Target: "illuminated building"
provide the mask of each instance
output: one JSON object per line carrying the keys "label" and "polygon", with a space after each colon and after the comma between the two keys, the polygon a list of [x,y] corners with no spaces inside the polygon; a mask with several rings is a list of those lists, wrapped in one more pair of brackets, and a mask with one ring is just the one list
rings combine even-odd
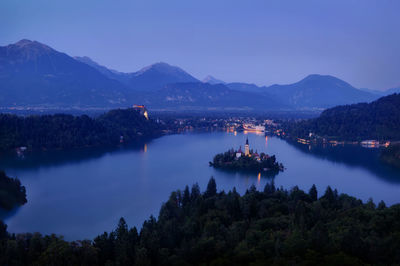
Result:
{"label": "illuminated building", "polygon": [[242,154],[241,146],[240,145],[239,149],[236,154],[236,158],[240,158]]}
{"label": "illuminated building", "polygon": [[248,138],[246,138],[245,151],[245,156],[249,156],[250,154],[249,145]]}
{"label": "illuminated building", "polygon": [[149,120],[148,112],[145,106],[143,105],[136,105],[136,103],[133,107],[134,109],[139,111],[141,115],[142,115],[147,119],[145,120]]}

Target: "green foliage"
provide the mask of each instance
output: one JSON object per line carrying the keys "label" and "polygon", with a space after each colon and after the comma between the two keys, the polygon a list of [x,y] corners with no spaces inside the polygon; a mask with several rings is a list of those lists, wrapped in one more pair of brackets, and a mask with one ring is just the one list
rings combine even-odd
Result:
{"label": "green foliage", "polygon": [[216,181],[215,180],[213,177],[211,177],[208,183],[206,191],[204,194],[205,197],[212,197],[216,195],[217,193]]}
{"label": "green foliage", "polygon": [[210,162],[210,166],[223,169],[237,171],[261,172],[276,173],[283,170],[284,168],[282,164],[277,162],[275,155],[269,156],[263,153],[260,154],[260,162],[253,156],[242,156],[238,158],[236,156],[236,152],[230,149],[229,151],[215,155],[212,162]]}
{"label": "green foliage", "polygon": [[61,114],[51,115],[20,117],[15,115],[0,114],[0,150],[9,150],[15,148],[24,146],[34,150],[43,149],[55,149],[74,148],[96,146],[114,146],[120,143],[120,137],[123,137],[124,142],[131,142],[143,136],[150,137],[160,135],[160,129],[158,125],[151,120],[147,120],[137,111],[133,109],[119,109],[109,111],[109,112],[97,118],[90,118],[88,115],[76,116]]}
{"label": "green foliage", "polygon": [[326,138],[350,141],[357,141],[369,139],[386,140],[400,140],[400,94],[394,94],[389,96],[383,97],[369,104],[365,103],[339,106],[325,110],[318,118],[307,120],[295,123],[289,122],[282,124],[284,131],[291,136],[295,137],[306,138],[311,131],[319,136]]}
{"label": "green foliage", "polygon": [[43,236],[36,234],[9,235],[4,224],[0,222],[0,265],[267,265],[271,264],[284,265],[391,265],[400,263],[400,205],[386,206],[382,201],[377,208],[371,200],[364,204],[359,200],[336,191],[329,187],[320,198],[314,185],[307,194],[296,186],[289,191],[276,188],[273,183],[267,184],[263,192],[257,191],[253,185],[242,197],[234,190],[227,192],[216,190],[215,181],[212,177],[204,193],[200,193],[198,185],[194,185],[190,193],[187,186],[183,192],[179,190],[171,193],[169,199],[162,206],[157,220],[152,216],[144,222],[140,233],[134,228],[129,228],[122,217],[115,231],[101,234],[92,241],[80,241],[68,242],[57,236]]}
{"label": "green foliage", "polygon": [[313,185],[309,191],[309,193],[311,200],[316,201],[318,198],[318,194],[317,189],[314,183]]}
{"label": "green foliage", "polygon": [[17,206],[23,205],[27,202],[26,195],[26,190],[24,186],[22,186],[20,180],[16,178],[11,178],[7,176],[4,171],[0,171],[0,209],[10,210]]}

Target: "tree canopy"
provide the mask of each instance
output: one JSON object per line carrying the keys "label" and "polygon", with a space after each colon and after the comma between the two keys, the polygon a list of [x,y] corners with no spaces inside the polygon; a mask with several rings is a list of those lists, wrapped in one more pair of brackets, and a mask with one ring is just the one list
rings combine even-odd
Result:
{"label": "tree canopy", "polygon": [[24,186],[22,186],[20,180],[16,178],[11,178],[6,175],[4,171],[0,171],[0,209],[10,210],[17,206],[23,205],[27,202],[26,195],[26,190]]}
{"label": "tree canopy", "polygon": [[76,116],[61,114],[23,117],[14,115],[4,114],[0,114],[0,150],[7,150],[19,147],[25,147],[36,150],[41,149],[55,149],[76,148],[94,146],[113,146],[119,144],[121,140],[121,135],[124,142],[130,142],[143,136],[151,137],[159,135],[161,130],[160,126],[151,120],[146,120],[137,110],[131,109],[122,109],[112,110],[107,113],[96,118],[92,118],[86,115]]}
{"label": "tree canopy", "polygon": [[290,135],[296,137],[305,138],[311,132],[320,136],[335,139],[351,141],[371,139],[384,140],[400,140],[400,94],[393,94],[379,99],[369,104],[363,103],[333,107],[324,111],[318,118],[306,120],[299,122],[291,122],[282,124],[285,132]]}
{"label": "tree canopy", "polygon": [[198,184],[193,185],[191,191],[187,185],[183,191],[174,191],[162,206],[157,219],[152,216],[144,222],[140,231],[127,225],[125,220],[121,218],[116,229],[110,233],[106,232],[98,236],[92,241],[87,240],[69,242],[56,235],[43,236],[38,233],[32,233],[14,235],[7,233],[5,224],[0,223],[0,264],[5,265],[191,265],[325,265],[361,265],[370,264],[391,265],[400,263],[400,204],[387,207],[382,201],[377,208],[372,199],[365,203],[360,200],[328,187],[320,198],[314,185],[308,194],[296,186],[289,190],[275,187],[274,183],[268,183],[262,192],[252,186],[242,196],[234,190],[227,192],[216,190],[215,179],[211,179],[205,192],[201,193]]}

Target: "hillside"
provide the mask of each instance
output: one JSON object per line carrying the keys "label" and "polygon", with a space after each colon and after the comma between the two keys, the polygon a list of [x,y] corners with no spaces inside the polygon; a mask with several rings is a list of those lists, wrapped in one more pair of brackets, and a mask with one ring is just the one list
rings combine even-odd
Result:
{"label": "hillside", "polygon": [[131,89],[139,91],[154,91],[162,88],[164,85],[172,83],[189,82],[201,82],[180,68],[175,66],[172,66],[166,63],[161,62],[145,67],[138,71],[134,73],[129,74],[129,78],[126,84]]}
{"label": "hillside", "polygon": [[344,140],[364,140],[368,139],[387,140],[400,140],[400,94],[394,94],[392,95],[383,97],[369,104],[364,103],[349,105],[339,106],[325,110],[318,118],[296,123],[288,123],[284,125],[287,132],[294,136],[307,137],[310,131],[320,136],[329,137]]}
{"label": "hillside", "polygon": [[110,69],[102,65],[101,65],[94,61],[90,58],[86,56],[80,57],[75,55],[74,59],[81,62],[86,64],[94,68],[100,72],[102,74],[111,79],[113,79],[125,84],[129,81],[129,73],[125,73]]}
{"label": "hillside", "polygon": [[206,76],[202,81],[203,83],[207,83],[215,85],[216,84],[225,84],[225,82],[221,80],[217,79],[214,77],[210,75]]}
{"label": "hillside", "polygon": [[96,118],[91,118],[85,115],[76,116],[61,114],[23,117],[14,115],[0,114],[0,151],[4,151],[14,149],[18,147],[26,147],[30,150],[41,150],[64,149],[88,147],[101,146],[115,146],[120,144],[121,135],[124,143],[128,143],[143,137],[153,137],[158,136],[162,133],[159,125],[150,120],[146,120],[139,112],[131,108],[112,110]]}
{"label": "hillside", "polygon": [[16,178],[12,178],[7,176],[4,171],[0,170],[0,216],[4,210],[9,211],[18,206],[24,205],[27,201],[26,196],[26,190],[24,186],[22,186],[20,180]]}
{"label": "hillside", "polygon": [[95,69],[47,46],[36,41],[22,40],[16,43],[6,46],[0,47],[0,89],[2,92],[0,95],[0,106],[52,106],[56,107],[69,106],[102,106],[106,107],[121,106],[126,106],[129,102],[129,93],[123,85],[118,82],[103,75]]}
{"label": "hillside", "polygon": [[[227,83],[209,76],[200,81],[179,67],[160,62],[143,68],[137,72],[124,73],[113,70],[99,64],[87,57],[71,57],[36,41],[23,40],[0,48],[0,107],[7,108],[24,107],[22,108],[36,107],[49,109],[88,108],[107,109],[130,106],[135,103],[149,105],[149,108],[183,110],[237,110],[320,110],[334,106],[362,102],[369,102],[377,98],[378,94],[358,89],[339,79],[331,76],[311,75],[296,83],[285,85],[264,86],[260,87],[254,84],[235,82]],[[224,85],[211,89],[210,85]]]}
{"label": "hillside", "polygon": [[261,94],[268,97],[272,97],[276,100],[294,109],[323,109],[339,105],[363,102],[369,102],[378,98],[380,96],[365,89],[366,90],[360,90],[355,88],[346,82],[332,76],[315,75],[310,75],[298,82],[286,85],[273,85],[268,87],[264,86],[258,86],[254,84],[237,82],[229,83],[225,85],[234,90],[251,92]]}
{"label": "hillside", "polygon": [[160,89],[167,84],[185,82],[201,82],[180,68],[163,62],[153,64],[143,68],[138,71],[129,73],[125,73],[110,69],[97,63],[88,57],[76,57],[74,58],[96,69],[107,77],[118,81],[131,90],[135,91],[144,92],[159,90]]}
{"label": "hillside", "polygon": [[335,77],[326,75],[310,75],[299,82],[287,85],[273,85],[265,89],[265,91],[275,96],[288,105],[298,108],[326,108],[340,105],[363,102],[369,102],[378,98],[376,95],[355,88],[348,83],[341,80]]}
{"label": "hillside", "polygon": [[243,91],[247,92],[260,93],[267,94],[266,87],[260,87],[254,84],[245,83],[237,82],[232,82],[234,83],[230,83],[226,84],[228,87],[234,90]]}
{"label": "hillside", "polygon": [[162,108],[167,108],[177,110],[225,110],[240,111],[263,110],[278,110],[288,108],[271,98],[250,92],[245,92],[233,90],[222,84],[217,84],[213,85],[208,83],[182,83],[168,84],[161,89],[152,93],[144,94],[142,99],[146,106],[153,109]]}
{"label": "hillside", "polygon": [[400,93],[400,87],[398,88],[393,88],[383,92],[384,93],[387,95],[393,94],[396,93]]}

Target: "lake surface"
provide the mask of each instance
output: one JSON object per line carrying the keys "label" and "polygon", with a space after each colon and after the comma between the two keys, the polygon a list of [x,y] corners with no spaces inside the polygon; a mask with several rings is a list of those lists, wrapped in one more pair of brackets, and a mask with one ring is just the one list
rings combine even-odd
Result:
{"label": "lake surface", "polygon": [[92,238],[105,231],[114,230],[120,217],[124,217],[129,225],[139,227],[152,214],[157,216],[162,203],[166,201],[172,191],[198,183],[203,192],[210,177],[215,176],[218,189],[227,191],[235,187],[242,194],[253,184],[261,191],[270,178],[265,177],[259,178],[257,174],[239,174],[216,170],[208,166],[214,155],[232,148],[243,147],[247,136],[252,149],[276,155],[278,161],[288,169],[274,177],[276,185],[289,189],[296,185],[307,191],[315,183],[321,196],[328,185],[338,189],[339,193],[346,193],[366,201],[371,197],[376,203],[383,199],[388,205],[400,203],[400,171],[383,164],[378,160],[378,150],[364,148],[356,146],[332,147],[311,147],[296,143],[289,143],[279,138],[253,134],[214,132],[212,133],[192,133],[165,136],[148,142],[111,150],[103,149],[90,149],[27,154],[24,159],[8,155],[0,155],[0,169],[4,169],[9,176],[18,177],[27,190],[28,203],[4,218],[10,232],[40,232],[44,234],[56,233],[62,235],[68,240]]}

